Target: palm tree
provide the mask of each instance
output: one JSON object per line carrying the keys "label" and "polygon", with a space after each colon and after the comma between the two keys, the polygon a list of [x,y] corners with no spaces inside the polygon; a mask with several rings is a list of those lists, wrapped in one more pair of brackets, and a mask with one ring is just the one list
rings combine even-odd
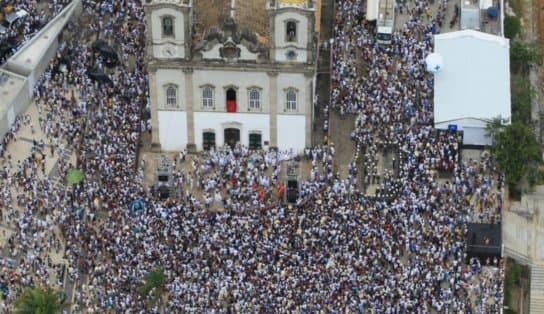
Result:
{"label": "palm tree", "polygon": [[144,276],[144,283],[137,289],[138,293],[144,297],[148,296],[151,292],[152,297],[151,301],[154,305],[160,299],[162,304],[162,296],[164,291],[165,281],[165,276],[162,267],[158,266]]}
{"label": "palm tree", "polygon": [[69,307],[68,303],[64,301],[63,293],[49,288],[31,287],[24,290],[17,298],[14,303],[15,307],[15,313],[24,314],[53,314],[62,313],[63,310]]}

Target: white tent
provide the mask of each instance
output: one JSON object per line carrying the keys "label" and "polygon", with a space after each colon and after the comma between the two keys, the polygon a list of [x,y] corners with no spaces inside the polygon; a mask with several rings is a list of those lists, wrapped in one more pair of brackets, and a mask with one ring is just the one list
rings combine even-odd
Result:
{"label": "white tent", "polygon": [[[469,125],[464,122],[477,120],[486,121],[499,116],[509,121],[511,115],[510,92],[509,45],[509,39],[473,30],[464,30],[442,34],[435,35],[435,52],[441,55],[445,66],[441,68],[440,74],[434,76],[434,111],[435,127],[441,129],[452,127],[462,130],[464,126],[474,128],[473,122]],[[479,123],[478,129],[486,123]],[[463,143],[470,145],[477,145],[474,143]]]}
{"label": "white tent", "polygon": [[435,74],[441,71],[443,64],[443,59],[441,55],[437,53],[430,53],[425,59],[425,63],[426,69],[427,71]]}

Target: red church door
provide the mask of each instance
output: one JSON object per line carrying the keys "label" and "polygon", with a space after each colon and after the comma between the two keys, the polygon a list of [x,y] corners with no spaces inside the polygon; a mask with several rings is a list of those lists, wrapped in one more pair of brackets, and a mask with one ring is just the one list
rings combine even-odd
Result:
{"label": "red church door", "polygon": [[236,92],[234,89],[230,88],[229,88],[226,93],[226,104],[227,112],[236,112],[237,103],[236,98]]}

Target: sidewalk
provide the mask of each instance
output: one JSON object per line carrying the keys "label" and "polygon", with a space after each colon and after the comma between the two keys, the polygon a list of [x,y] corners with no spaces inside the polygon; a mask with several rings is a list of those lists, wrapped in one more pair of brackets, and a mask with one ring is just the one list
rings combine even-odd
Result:
{"label": "sidewalk", "polygon": [[[19,129],[16,133],[16,141],[12,141],[7,145],[5,156],[11,153],[12,167],[9,172],[14,173],[17,167],[17,162],[25,159],[31,156],[31,151],[33,144],[33,140],[39,143],[41,139],[45,144],[44,152],[45,156],[41,163],[45,162],[45,176],[42,173],[41,168],[38,172],[39,179],[43,179],[47,175],[54,182],[53,173],[59,158],[59,156],[56,151],[52,157],[49,142],[49,140],[39,126],[39,119],[40,115],[35,102],[32,102],[26,112],[22,116],[30,115],[30,123],[26,125],[22,123]],[[53,232],[61,243],[61,247],[58,253],[53,249],[49,251],[44,250],[41,255],[42,257],[49,256],[52,262],[52,267],[48,270],[49,276],[49,282],[55,287],[57,282],[55,265],[64,265],[68,262],[63,257],[65,243],[61,231],[58,226],[54,226]],[[0,248],[7,248],[7,240],[17,231],[13,221],[7,224],[5,218],[0,225]],[[12,206],[21,212],[23,209],[16,205],[17,196],[23,194],[22,189],[18,193],[15,184],[9,188],[12,194]],[[2,167],[9,167],[6,157],[0,163]],[[15,261],[24,256],[28,252],[19,252]],[[9,252],[4,250],[2,257],[9,257]],[[33,134],[31,130],[31,124],[35,130]],[[70,156],[71,160],[75,161],[75,156]]]}
{"label": "sidewalk", "polygon": [[[24,115],[30,115],[31,123],[27,125],[22,124],[16,135],[17,140],[9,143],[6,148],[6,153],[8,152],[11,154],[13,167],[16,167],[17,161],[21,161],[31,156],[32,141],[34,140],[38,141],[43,140],[46,145],[45,154],[46,152],[46,158],[44,159],[46,168],[46,174],[50,173],[58,159],[56,152],[54,156],[51,160],[49,141],[46,136],[39,127],[39,113],[36,104],[32,102]],[[35,134],[32,133],[30,125],[34,125]],[[40,178],[44,178],[43,177],[40,170]],[[5,164],[7,167],[7,160]]]}

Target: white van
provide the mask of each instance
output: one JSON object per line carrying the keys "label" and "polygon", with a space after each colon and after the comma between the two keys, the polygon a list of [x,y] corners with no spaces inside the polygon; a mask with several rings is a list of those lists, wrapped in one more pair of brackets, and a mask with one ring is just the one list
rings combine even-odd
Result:
{"label": "white van", "polygon": [[18,10],[18,11],[7,14],[3,23],[2,24],[5,28],[9,28],[17,21],[29,15],[29,14],[27,11],[23,10]]}

